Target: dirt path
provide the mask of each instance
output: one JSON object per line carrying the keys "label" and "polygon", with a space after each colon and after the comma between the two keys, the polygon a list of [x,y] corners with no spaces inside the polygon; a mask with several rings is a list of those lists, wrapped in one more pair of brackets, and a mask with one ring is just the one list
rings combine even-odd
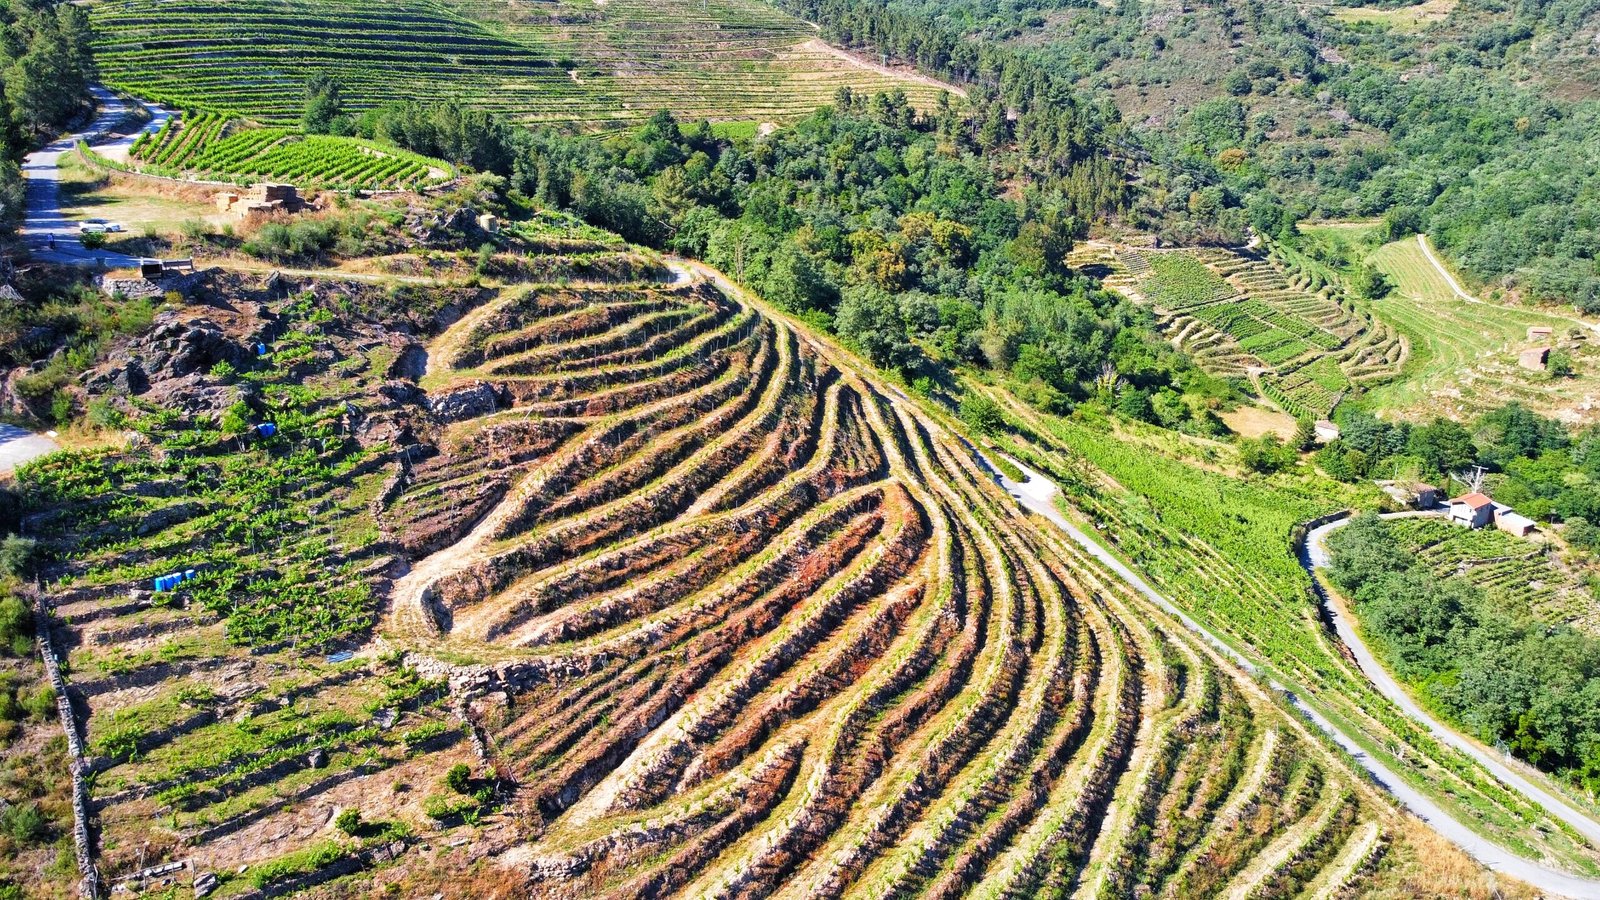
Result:
{"label": "dirt path", "polygon": [[874,62],[862,55],[833,45],[819,38],[814,38],[799,45],[799,49],[828,54],[858,67],[872,71],[885,76],[945,90],[964,99],[968,96],[967,91],[955,85],[921,73],[912,68],[889,66]]}
{"label": "dirt path", "polygon": [[[1465,302],[1475,304],[1488,304],[1466,292],[1450,270],[1442,264],[1425,234],[1417,234],[1417,242],[1424,255],[1448,285],[1455,296]],[[1576,325],[1600,334],[1600,324],[1588,322],[1578,318],[1548,311],[1541,308],[1538,312]]]}

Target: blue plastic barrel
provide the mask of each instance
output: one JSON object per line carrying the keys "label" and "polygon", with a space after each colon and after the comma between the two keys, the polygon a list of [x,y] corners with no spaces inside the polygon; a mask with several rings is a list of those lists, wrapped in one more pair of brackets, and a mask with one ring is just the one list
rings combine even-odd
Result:
{"label": "blue plastic barrel", "polygon": [[267,354],[267,349],[263,342],[256,345],[256,351],[258,356],[263,356]]}
{"label": "blue plastic barrel", "polygon": [[277,430],[275,424],[270,423],[261,423],[258,427],[259,434],[263,437],[270,437],[274,436]]}
{"label": "blue plastic barrel", "polygon": [[161,577],[157,577],[153,579],[154,592],[160,592],[164,590],[164,579]]}
{"label": "blue plastic barrel", "polygon": [[184,580],[191,580],[195,578],[196,574],[194,569],[189,569],[184,572]]}

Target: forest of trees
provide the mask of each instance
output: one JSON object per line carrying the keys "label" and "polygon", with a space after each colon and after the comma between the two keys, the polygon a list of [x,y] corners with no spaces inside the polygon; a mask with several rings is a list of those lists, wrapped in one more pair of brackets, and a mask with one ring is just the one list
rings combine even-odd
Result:
{"label": "forest of trees", "polygon": [[510,194],[569,209],[636,242],[706,260],[793,313],[841,335],[881,366],[927,388],[941,378],[942,364],[968,363],[1007,373],[1039,407],[1063,412],[1079,400],[1097,396],[1140,419],[1206,433],[1222,431],[1220,422],[1189,398],[1227,396],[1232,387],[1204,374],[1154,333],[1147,313],[1065,267],[1065,257],[1090,221],[1123,203],[1123,182],[1105,155],[1080,159],[1055,176],[1042,176],[1016,190],[1011,158],[986,146],[973,109],[944,104],[928,114],[917,113],[900,94],[863,97],[844,90],[833,105],[760,141],[723,139],[706,123],[681,124],[668,113],[657,114],[644,128],[602,139],[505,127],[493,118],[396,105],[352,121],[354,131],[462,162],[476,161],[504,178]]}
{"label": "forest of trees", "polygon": [[1420,691],[1427,701],[1489,743],[1502,745],[1518,757],[1569,779],[1589,791],[1600,790],[1600,640],[1573,629],[1519,616],[1459,576],[1438,578],[1400,545],[1386,523],[1369,513],[1330,534],[1331,579],[1354,600],[1365,634],[1393,671]]}
{"label": "forest of trees", "polygon": [[0,229],[12,230],[23,216],[25,205],[20,163],[24,155],[43,137],[56,131],[90,109],[87,88],[93,73],[91,34],[87,13],[82,7],[39,0],[7,0],[0,7],[0,144]]}
{"label": "forest of trees", "polygon": [[[872,22],[907,20],[983,43],[1004,40],[1031,65],[1090,97],[1132,84],[1199,96],[1183,108],[1108,130],[1115,148],[1138,161],[1139,192],[1130,208],[1131,223],[1182,242],[1243,241],[1246,226],[1291,241],[1296,219],[1381,215],[1391,238],[1425,230],[1473,277],[1543,299],[1600,311],[1600,101],[1580,69],[1595,51],[1565,45],[1568,35],[1588,44],[1578,24],[1593,21],[1597,0],[1505,3],[1466,0],[1437,32],[1343,23],[1322,12],[1261,0],[1208,0],[1178,14],[1153,15],[1148,3],[1081,4],[1062,0],[891,0]],[[867,41],[906,54],[891,34]],[[1406,2],[1342,3],[1405,10]],[[858,29],[839,32],[843,39],[860,39]]]}

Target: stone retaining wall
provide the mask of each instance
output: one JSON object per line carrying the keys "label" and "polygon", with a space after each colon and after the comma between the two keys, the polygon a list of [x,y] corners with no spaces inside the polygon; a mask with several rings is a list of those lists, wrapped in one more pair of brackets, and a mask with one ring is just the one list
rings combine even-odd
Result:
{"label": "stone retaining wall", "polygon": [[50,613],[41,594],[36,593],[33,598],[36,636],[39,652],[56,695],[58,711],[67,740],[71,769],[75,854],[81,878],[79,886],[80,896],[93,900],[102,896],[102,884],[93,857],[93,843],[89,828],[90,806],[82,732],[68,692],[68,685],[62,673],[53,642]]}

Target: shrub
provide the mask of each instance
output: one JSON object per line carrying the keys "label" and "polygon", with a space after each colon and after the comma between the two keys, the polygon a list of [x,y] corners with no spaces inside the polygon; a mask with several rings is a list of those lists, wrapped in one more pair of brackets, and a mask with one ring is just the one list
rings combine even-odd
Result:
{"label": "shrub", "polygon": [[93,742],[93,750],[100,755],[114,759],[134,760],[137,756],[137,742],[144,737],[144,729],[133,724],[113,728]]}
{"label": "shrub", "polygon": [[998,405],[986,397],[975,394],[968,394],[960,403],[960,417],[967,426],[982,434],[991,434],[1001,429],[1004,425],[1004,416]]}
{"label": "shrub", "polygon": [[1249,470],[1260,473],[1268,474],[1284,470],[1293,466],[1296,456],[1296,450],[1283,444],[1277,436],[1269,434],[1259,438],[1240,440],[1239,445],[1240,462]]}
{"label": "shrub", "polygon": [[19,695],[20,704],[32,720],[41,722],[56,712],[56,695],[53,687],[47,684],[42,684],[35,690]]}
{"label": "shrub", "polygon": [[80,243],[85,249],[92,250],[96,250],[104,247],[108,239],[107,235],[103,232],[88,232],[80,235]]}
{"label": "shrub", "polygon": [[7,649],[13,656],[24,657],[31,654],[34,628],[32,615],[26,604],[17,596],[7,596],[0,599],[0,645]]}
{"label": "shrub", "polygon": [[0,816],[0,829],[15,842],[19,844],[29,844],[38,842],[46,835],[48,823],[44,815],[35,803],[22,803],[9,806]]}
{"label": "shrub", "polygon": [[212,235],[212,229],[209,223],[201,219],[186,219],[180,226],[180,230],[184,238],[188,241],[198,243],[206,241]]}
{"label": "shrub", "polygon": [[69,424],[73,416],[75,405],[71,394],[63,390],[58,390],[52,394],[51,405],[51,420],[59,425]]}
{"label": "shrub", "polygon": [[357,810],[350,807],[341,811],[335,818],[335,824],[338,829],[347,835],[356,836],[362,826],[361,813]]}
{"label": "shrub", "polygon": [[108,430],[119,430],[125,428],[127,423],[126,415],[105,398],[96,398],[89,403],[87,415],[89,422],[97,428]]}
{"label": "shrub", "polygon": [[0,541],[0,575],[20,576],[25,574],[32,559],[36,545],[33,540],[13,534]]}
{"label": "shrub", "polygon": [[469,766],[463,763],[456,763],[446,773],[443,780],[446,785],[457,793],[466,794],[470,791],[471,770]]}

